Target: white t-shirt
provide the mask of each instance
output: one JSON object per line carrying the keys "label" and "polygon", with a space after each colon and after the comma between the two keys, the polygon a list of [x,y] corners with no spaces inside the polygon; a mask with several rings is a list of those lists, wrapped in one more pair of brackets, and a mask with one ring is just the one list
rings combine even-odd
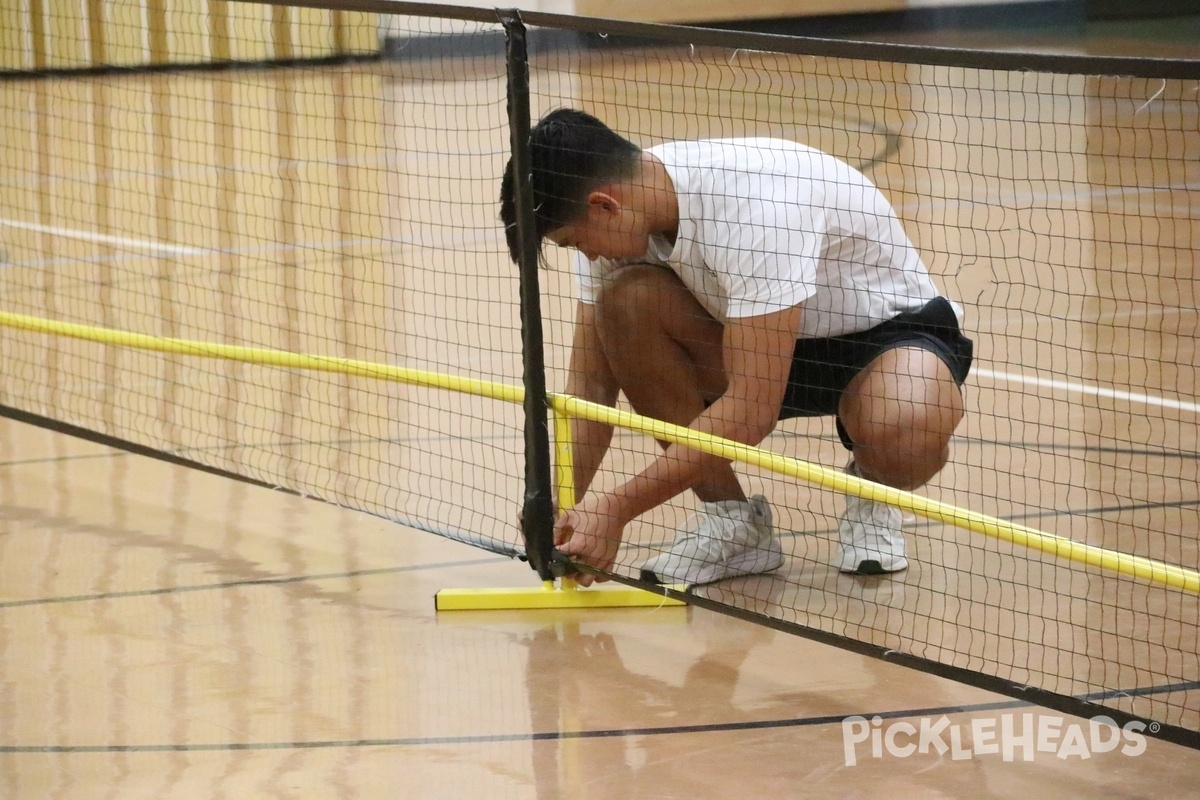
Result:
{"label": "white t-shirt", "polygon": [[[844,162],[805,145],[781,140],[756,138],[665,143],[647,150],[662,162],[673,183],[679,205],[679,229],[673,248],[664,237],[653,236],[646,256],[635,261],[661,264],[673,270],[708,312],[721,321],[762,315],[803,304],[801,337],[826,337],[866,330],[903,312],[919,308],[938,294],[925,266],[900,224],[891,205],[867,177]],[[592,303],[605,275],[621,263],[601,258],[591,263],[580,254],[577,264],[581,300]]]}

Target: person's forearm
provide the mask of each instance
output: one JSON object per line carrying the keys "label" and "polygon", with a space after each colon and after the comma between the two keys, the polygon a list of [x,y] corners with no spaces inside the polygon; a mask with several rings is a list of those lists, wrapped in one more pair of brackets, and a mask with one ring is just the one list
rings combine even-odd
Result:
{"label": "person's forearm", "polygon": [[610,443],[613,431],[610,425],[583,419],[574,419],[573,424],[572,459],[575,502],[581,500],[591,485]]}
{"label": "person's forearm", "polygon": [[[683,445],[673,444],[643,471],[611,492],[614,512],[624,524],[692,487],[711,471],[723,468],[730,461]],[[757,446],[774,428],[773,418],[760,419],[736,400],[727,395],[712,405],[690,427],[694,430],[720,438]],[[733,422],[745,418],[749,422]]]}
{"label": "person's forearm", "polygon": [[[724,335],[725,364],[729,380],[725,393],[696,418],[689,428],[702,433],[750,445],[758,445],[774,429],[787,385],[801,312],[798,305],[771,314],[727,323]],[[679,445],[672,445],[638,475],[597,500],[596,505],[621,526],[722,470],[729,470],[728,460]]]}

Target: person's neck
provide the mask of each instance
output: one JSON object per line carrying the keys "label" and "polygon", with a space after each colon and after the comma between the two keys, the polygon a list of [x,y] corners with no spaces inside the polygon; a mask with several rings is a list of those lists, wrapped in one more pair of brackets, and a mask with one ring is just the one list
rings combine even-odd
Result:
{"label": "person's neck", "polygon": [[679,218],[678,207],[678,199],[674,184],[662,162],[653,155],[643,152],[641,156],[641,165],[634,180],[642,196],[642,206],[645,211],[647,226],[651,235],[661,235],[674,245],[677,234]]}

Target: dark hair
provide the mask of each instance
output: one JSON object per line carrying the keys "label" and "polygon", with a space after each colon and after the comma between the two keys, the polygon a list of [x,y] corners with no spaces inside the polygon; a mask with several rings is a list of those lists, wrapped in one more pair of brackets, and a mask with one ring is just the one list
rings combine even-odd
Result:
{"label": "dark hair", "polygon": [[[588,193],[604,183],[629,177],[636,168],[640,148],[613,131],[596,117],[579,110],[564,108],[548,113],[531,129],[532,190],[536,224],[535,229],[539,243],[550,230],[575,222],[584,215]],[[516,227],[512,162],[510,158],[503,175],[500,197],[500,212],[511,257],[516,263],[520,247]]]}

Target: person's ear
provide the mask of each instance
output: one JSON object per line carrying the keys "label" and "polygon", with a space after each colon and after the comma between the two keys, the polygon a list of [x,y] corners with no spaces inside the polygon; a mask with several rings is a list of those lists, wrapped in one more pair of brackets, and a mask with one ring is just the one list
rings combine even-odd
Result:
{"label": "person's ear", "polygon": [[587,198],[588,214],[599,213],[605,216],[617,216],[621,213],[622,207],[620,200],[610,193],[598,190],[590,193]]}

